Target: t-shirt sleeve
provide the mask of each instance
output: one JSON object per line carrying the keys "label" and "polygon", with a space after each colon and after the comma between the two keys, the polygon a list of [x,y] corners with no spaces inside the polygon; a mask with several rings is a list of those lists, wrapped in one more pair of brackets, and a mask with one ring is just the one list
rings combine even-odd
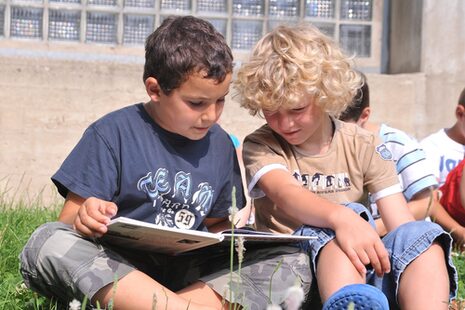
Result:
{"label": "t-shirt sleeve", "polygon": [[244,139],[243,150],[243,157],[245,169],[247,189],[250,197],[255,199],[263,197],[265,195],[257,185],[258,182],[263,175],[272,170],[277,169],[288,170],[286,161],[282,154],[283,151],[278,142],[273,139],[272,136],[267,137],[262,134],[254,133]]}
{"label": "t-shirt sleeve", "polygon": [[427,165],[431,168],[436,180],[439,180],[440,176],[438,151],[434,150],[438,147],[434,145],[433,141],[432,136],[428,136],[420,142],[420,144],[426,155],[426,159]]}
{"label": "t-shirt sleeve", "polygon": [[364,155],[365,157],[363,161],[364,165],[363,169],[364,175],[365,185],[372,196],[374,202],[382,198],[397,193],[401,193],[402,189],[398,178],[394,162],[392,160],[392,154],[383,142],[381,144],[378,138],[374,138],[373,143],[368,144]]}
{"label": "t-shirt sleeve", "polygon": [[117,191],[118,185],[118,172],[116,156],[110,148],[108,143],[97,130],[93,125],[86,130],[81,139],[65,160],[57,172],[52,177],[52,181],[56,185],[59,192],[64,198],[70,191],[84,198],[92,197],[97,197],[104,200],[111,201]]}
{"label": "t-shirt sleeve", "polygon": [[430,187],[436,188],[438,184],[432,168],[426,159],[426,155],[417,142],[413,142],[405,145],[403,154],[397,161],[396,166],[402,180],[403,188],[403,192],[407,200],[410,201],[414,195]]}

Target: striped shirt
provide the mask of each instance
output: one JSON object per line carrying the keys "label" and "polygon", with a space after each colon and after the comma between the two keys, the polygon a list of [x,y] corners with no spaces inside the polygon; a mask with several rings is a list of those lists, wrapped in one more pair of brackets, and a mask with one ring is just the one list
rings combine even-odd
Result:
{"label": "striped shirt", "polygon": [[[430,187],[437,188],[438,184],[434,172],[433,168],[426,159],[426,154],[418,142],[404,132],[398,129],[393,128],[381,123],[379,134],[380,138],[391,152],[395,163],[398,176],[403,190],[403,194],[407,201],[410,201],[414,195]],[[377,217],[378,213],[376,205],[371,204],[375,218]]]}

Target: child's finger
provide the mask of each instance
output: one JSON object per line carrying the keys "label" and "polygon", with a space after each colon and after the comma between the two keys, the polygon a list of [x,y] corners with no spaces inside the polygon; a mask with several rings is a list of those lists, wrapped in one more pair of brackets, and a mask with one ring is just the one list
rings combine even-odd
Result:
{"label": "child's finger", "polygon": [[383,243],[381,241],[377,243],[376,242],[375,247],[376,253],[381,265],[381,269],[382,269],[384,273],[389,273],[391,269],[390,263],[390,259],[389,254],[386,249]]}
{"label": "child's finger", "polygon": [[99,211],[99,202],[93,201],[92,200],[90,204],[86,201],[80,208],[78,212],[78,216],[81,223],[89,229],[95,233],[103,234],[107,231],[106,222],[109,219]]}
{"label": "child's finger", "polygon": [[374,247],[373,248],[369,248],[367,251],[367,253],[370,259],[370,263],[373,268],[375,272],[378,276],[382,276],[384,273],[384,269],[383,271],[382,265],[376,251]]}
{"label": "child's finger", "polygon": [[349,259],[360,274],[364,276],[366,273],[366,268],[365,266],[360,259],[360,258],[357,252],[354,251],[356,250],[350,249],[349,249],[346,251],[345,252]]}
{"label": "child's finger", "polygon": [[88,237],[92,237],[96,236],[94,231],[93,231],[83,224],[79,216],[77,216],[74,222],[74,228],[81,234]]}

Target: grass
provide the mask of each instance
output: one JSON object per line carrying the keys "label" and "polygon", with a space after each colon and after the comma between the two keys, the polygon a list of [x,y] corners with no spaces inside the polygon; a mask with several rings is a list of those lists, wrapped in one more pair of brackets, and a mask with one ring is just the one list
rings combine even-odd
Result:
{"label": "grass", "polygon": [[[0,304],[0,310],[25,309],[42,310],[57,310],[61,308],[55,302],[40,296],[25,288],[22,283],[22,279],[19,273],[19,266],[18,255],[31,234],[37,227],[46,222],[55,220],[61,207],[58,205],[54,205],[46,207],[37,202],[27,203],[14,203],[2,201],[0,196]],[[459,300],[465,300],[465,253],[459,254],[455,252],[453,258],[459,274],[459,289],[458,294]],[[461,303],[460,309],[465,309],[465,304]]]}

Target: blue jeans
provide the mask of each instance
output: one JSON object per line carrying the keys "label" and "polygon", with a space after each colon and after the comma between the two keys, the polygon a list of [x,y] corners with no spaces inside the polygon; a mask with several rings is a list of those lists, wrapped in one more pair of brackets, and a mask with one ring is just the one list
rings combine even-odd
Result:
{"label": "blue jeans", "polygon": [[[451,254],[452,240],[451,236],[438,225],[434,223],[425,221],[415,221],[401,225],[382,238],[382,240],[390,256],[391,272],[381,277],[377,277],[373,269],[368,269],[366,278],[367,284],[371,284],[381,290],[385,294],[388,299],[392,309],[398,308],[397,301],[397,296],[400,278],[406,267],[422,253],[428,249],[436,241],[443,249],[448,260],[447,264],[450,282],[450,299],[455,298],[457,287],[457,272],[453,264],[450,254]],[[330,241],[335,238],[335,234],[333,230],[326,228],[320,228],[305,225],[296,230],[294,234],[299,235],[314,236],[318,238],[307,241],[301,243],[301,247],[310,254],[312,271],[315,275],[319,251]],[[374,221],[370,213],[363,205],[356,203],[350,203],[346,205],[357,213],[375,227]]]}

